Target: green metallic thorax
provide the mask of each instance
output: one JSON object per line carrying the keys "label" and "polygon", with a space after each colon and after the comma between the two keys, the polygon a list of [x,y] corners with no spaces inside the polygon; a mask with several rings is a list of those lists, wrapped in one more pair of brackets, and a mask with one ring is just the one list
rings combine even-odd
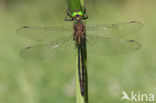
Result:
{"label": "green metallic thorax", "polygon": [[77,15],[83,16],[84,15],[83,12],[84,9],[82,8],[84,8],[82,2],[81,4],[81,0],[67,0],[68,7],[69,11],[72,16],[73,17]]}

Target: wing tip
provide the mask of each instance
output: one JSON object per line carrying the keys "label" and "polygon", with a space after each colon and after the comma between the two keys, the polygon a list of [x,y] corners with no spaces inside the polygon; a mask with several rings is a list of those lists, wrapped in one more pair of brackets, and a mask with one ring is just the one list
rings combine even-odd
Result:
{"label": "wing tip", "polygon": [[137,44],[137,46],[135,50],[141,49],[142,48],[141,44],[137,41],[133,40],[128,40],[129,42]]}
{"label": "wing tip", "polygon": [[138,21],[133,20],[129,22],[133,24],[134,23],[135,24],[139,24],[140,25],[140,29],[144,27],[143,23],[139,21]]}
{"label": "wing tip", "polygon": [[20,31],[23,27],[25,29],[30,27],[28,26],[24,25],[26,26],[22,26],[16,29],[16,34],[19,35],[20,35]]}

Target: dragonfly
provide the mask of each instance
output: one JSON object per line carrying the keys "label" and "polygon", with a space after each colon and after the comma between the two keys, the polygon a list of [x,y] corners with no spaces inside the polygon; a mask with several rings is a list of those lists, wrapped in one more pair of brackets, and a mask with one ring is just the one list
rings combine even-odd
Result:
{"label": "dragonfly", "polygon": [[[36,41],[45,42],[42,44],[33,46],[29,46],[20,51],[21,56],[26,57],[24,58],[43,59],[49,59],[53,60],[58,59],[63,57],[67,57],[72,54],[76,51],[75,46],[75,42],[73,39],[73,27],[38,27],[24,26],[17,29],[17,34],[22,37],[32,40]],[[140,43],[134,40],[125,40],[121,38],[124,37],[134,33],[141,29],[143,27],[142,23],[135,21],[131,21],[129,22],[125,22],[116,24],[96,25],[92,25],[86,26],[87,36],[85,37],[87,41],[87,53],[95,55],[104,56],[108,56],[121,54],[125,54],[133,52],[141,48],[141,47]]]}
{"label": "dragonfly", "polygon": [[[85,45],[87,49],[87,53],[95,55],[112,55],[125,54],[133,52],[141,48],[141,47],[140,43],[134,40],[125,40],[122,38],[132,34],[133,34],[143,28],[143,24],[141,22],[135,21],[131,21],[113,24],[109,24],[89,25],[85,25],[84,22],[88,17],[87,13],[85,8],[81,6],[76,6],[70,7],[72,6],[68,5],[67,16],[65,19],[67,21],[73,21],[73,26],[57,26],[41,27],[27,26],[23,26],[17,29],[17,35],[18,35],[25,38],[30,40],[43,42],[43,44],[31,46],[29,46],[20,51],[21,56],[26,57],[24,58],[43,59],[48,59],[55,60],[63,57],[67,57],[73,53],[77,50],[78,50],[78,60],[79,78],[81,90],[81,93],[84,97],[84,78],[83,57],[82,53]],[[71,3],[74,0],[70,0]]]}

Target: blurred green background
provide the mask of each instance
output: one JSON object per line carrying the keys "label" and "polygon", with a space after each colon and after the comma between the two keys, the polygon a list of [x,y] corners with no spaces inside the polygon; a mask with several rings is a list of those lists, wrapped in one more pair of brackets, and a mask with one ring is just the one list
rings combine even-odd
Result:
{"label": "blurred green background", "polygon": [[[73,103],[76,101],[75,94],[75,60],[74,56],[70,56],[59,61],[50,61],[34,60],[22,58],[19,54],[20,50],[27,46],[33,45],[38,43],[27,40],[17,36],[16,33],[16,29],[21,26],[26,25],[39,26],[62,25],[72,25],[72,22],[65,22],[64,19],[66,12],[67,5],[65,0],[0,0],[0,103]],[[125,39],[133,39],[139,41],[142,45],[141,49],[133,53],[125,55],[121,55],[113,57],[105,56],[95,56],[89,55],[88,58],[89,94],[89,99],[90,103],[121,103],[122,92],[124,89],[129,95],[131,91],[145,93],[152,93],[156,95],[156,50],[155,46],[156,42],[155,37],[156,39],[156,12],[156,1],[154,0],[87,0],[86,6],[89,17],[87,21],[87,25],[98,24],[104,24],[117,23],[126,21],[135,20],[143,22],[144,28],[140,31],[131,36],[126,37]]]}

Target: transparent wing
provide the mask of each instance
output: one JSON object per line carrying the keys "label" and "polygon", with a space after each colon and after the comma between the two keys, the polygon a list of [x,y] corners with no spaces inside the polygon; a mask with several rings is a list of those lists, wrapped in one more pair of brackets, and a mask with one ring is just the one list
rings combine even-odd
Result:
{"label": "transparent wing", "polygon": [[31,40],[40,41],[46,42],[55,41],[66,38],[67,37],[70,35],[72,35],[72,27],[34,27],[28,26],[25,26],[18,28],[16,32],[18,33],[16,34],[20,36]]}
{"label": "transparent wing", "polygon": [[127,22],[115,24],[111,24],[99,25],[95,25],[91,26],[91,25],[86,28],[88,30],[86,30],[88,35],[94,35],[103,37],[108,38],[115,38],[113,37],[117,38],[127,36],[129,34],[134,34],[132,33],[136,32],[142,28],[143,28],[143,24],[141,22],[135,21],[129,21],[131,22]]}
{"label": "transparent wing", "polygon": [[97,55],[115,55],[129,53],[137,50],[141,48],[141,46],[137,41],[131,40],[125,40],[112,38],[108,38],[92,37],[88,37],[87,41],[88,45],[88,53],[94,54]]}
{"label": "transparent wing", "polygon": [[40,59],[46,60],[49,59],[55,59],[53,60],[57,59],[65,57],[63,56],[68,56],[72,54],[74,52],[75,48],[75,43],[72,39],[68,40],[70,39],[67,40],[55,42],[52,42],[43,44],[30,47],[28,47],[22,50],[21,52],[21,56],[26,57],[24,58]]}

